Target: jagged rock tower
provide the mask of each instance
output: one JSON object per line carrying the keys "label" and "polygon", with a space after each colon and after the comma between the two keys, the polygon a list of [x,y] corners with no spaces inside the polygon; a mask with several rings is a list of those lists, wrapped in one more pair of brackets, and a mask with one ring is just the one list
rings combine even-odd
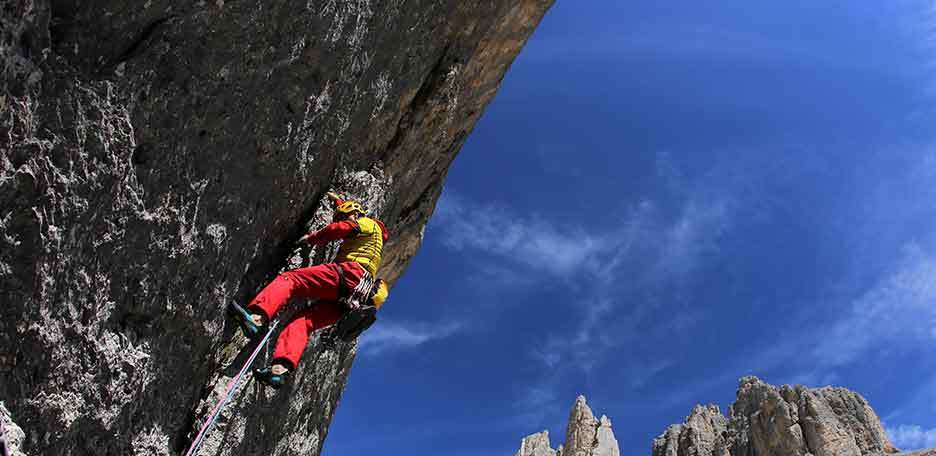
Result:
{"label": "jagged rock tower", "polygon": [[517,456],[620,456],[618,443],[614,436],[610,419],[604,416],[597,420],[587,404],[584,396],[579,396],[576,401],[571,411],[567,427],[565,444],[555,451],[551,447],[547,431],[531,435],[523,439]]}
{"label": "jagged rock tower", "polygon": [[[501,79],[553,0],[427,0],[141,1],[1,0],[0,5],[0,293],[0,398],[10,413],[2,416],[12,444],[30,454],[167,455],[183,451],[229,379],[226,369],[243,344],[222,311],[229,300],[246,301],[281,269],[326,260],[331,252],[293,249],[293,242],[307,229],[323,226],[329,215],[323,195],[330,189],[362,201],[393,233],[380,275],[395,281],[418,247],[450,163],[499,86]],[[289,387],[274,394],[249,383],[219,422],[201,454],[318,455],[354,357],[355,344],[328,347],[314,342]]]}
{"label": "jagged rock tower", "polygon": [[[936,456],[936,449],[902,453],[891,444],[878,417],[865,399],[858,394],[843,388],[828,387],[812,389],[801,386],[771,386],[754,377],[745,377],[740,380],[735,403],[731,407],[728,417],[723,416],[716,405],[696,406],[684,423],[671,426],[652,442],[651,456]],[[523,440],[517,456],[619,456],[620,452],[608,419],[596,420],[581,395],[576,402],[569,420],[566,445],[556,450],[551,449],[547,432],[530,435]]]}
{"label": "jagged rock tower", "polygon": [[[771,386],[754,377],[745,377],[740,380],[736,399],[726,418],[715,405],[696,406],[684,424],[673,425],[653,441],[652,456],[862,456],[892,454],[900,452],[890,442],[878,417],[865,399],[860,395],[843,388],[827,387],[812,389],[801,386]],[[936,455],[936,449],[912,455]]]}

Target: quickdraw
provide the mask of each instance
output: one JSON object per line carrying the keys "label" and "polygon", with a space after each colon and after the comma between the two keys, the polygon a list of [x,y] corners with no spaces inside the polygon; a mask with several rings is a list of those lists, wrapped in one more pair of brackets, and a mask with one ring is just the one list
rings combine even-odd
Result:
{"label": "quickdraw", "polygon": [[370,299],[374,296],[379,281],[365,269],[360,279],[354,289],[348,290],[344,270],[341,265],[336,264],[339,278],[339,296],[338,301],[345,305],[349,309],[353,311],[369,304]]}

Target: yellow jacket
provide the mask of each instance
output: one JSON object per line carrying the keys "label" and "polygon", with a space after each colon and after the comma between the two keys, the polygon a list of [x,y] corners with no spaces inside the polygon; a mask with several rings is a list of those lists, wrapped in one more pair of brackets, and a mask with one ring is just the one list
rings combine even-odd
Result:
{"label": "yellow jacket", "polygon": [[356,222],[357,226],[344,241],[340,246],[335,262],[353,261],[362,265],[375,278],[380,265],[383,243],[388,236],[381,223],[368,217],[359,217]]}

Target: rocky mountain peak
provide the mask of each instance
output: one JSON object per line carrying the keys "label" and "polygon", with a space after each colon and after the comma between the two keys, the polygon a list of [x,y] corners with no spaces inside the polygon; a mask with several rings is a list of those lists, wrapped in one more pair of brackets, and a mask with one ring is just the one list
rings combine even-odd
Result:
{"label": "rocky mountain peak", "polygon": [[523,439],[521,446],[517,453],[517,456],[556,456],[557,452],[551,448],[548,431],[543,431],[543,432],[532,434]]}
{"label": "rocky mountain peak", "polygon": [[[841,387],[810,388],[803,386],[772,386],[755,377],[745,377],[740,379],[735,401],[725,417],[717,405],[695,405],[683,423],[670,426],[652,442],[650,456],[936,456],[936,448],[902,453],[891,443],[876,413],[860,394]],[[569,419],[565,446],[552,451],[546,431],[524,438],[517,456],[620,456],[620,451],[612,430],[611,420],[604,416],[596,420],[583,395],[579,396],[574,403]]]}
{"label": "rocky mountain peak", "polygon": [[[755,377],[745,377],[740,380],[735,401],[726,418],[715,405],[696,406],[684,423],[671,426],[653,442],[652,456],[862,456],[892,454],[899,452],[889,440],[878,417],[865,399],[860,395],[847,389],[834,387],[810,388],[803,386],[772,386]],[[914,454],[936,454],[932,451]]]}
{"label": "rocky mountain peak", "polygon": [[523,439],[517,456],[620,456],[618,444],[613,432],[611,420],[606,416],[602,415],[600,419],[596,419],[584,396],[580,395],[576,400],[571,410],[567,426],[565,443],[555,450],[550,447],[547,431],[533,434]]}

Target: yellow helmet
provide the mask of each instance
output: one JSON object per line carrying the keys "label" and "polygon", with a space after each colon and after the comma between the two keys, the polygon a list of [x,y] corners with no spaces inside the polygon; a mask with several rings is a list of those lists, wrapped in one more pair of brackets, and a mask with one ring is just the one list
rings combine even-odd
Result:
{"label": "yellow helmet", "polygon": [[359,212],[362,214],[366,214],[366,212],[362,205],[356,202],[352,201],[346,201],[336,207],[336,212],[343,214],[349,214],[355,212]]}

